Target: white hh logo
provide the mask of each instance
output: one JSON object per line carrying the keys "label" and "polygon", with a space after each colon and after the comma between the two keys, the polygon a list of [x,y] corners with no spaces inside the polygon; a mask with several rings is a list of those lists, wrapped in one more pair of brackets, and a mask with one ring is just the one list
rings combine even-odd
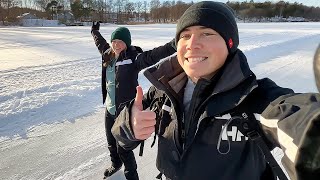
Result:
{"label": "white hh logo", "polygon": [[223,131],[222,136],[221,140],[222,139],[223,140],[227,140],[228,137],[231,137],[231,140],[234,141],[242,141],[244,138],[244,140],[248,140],[248,137],[244,136],[237,128],[236,126],[232,126],[232,127],[231,131],[226,131],[227,128],[225,128],[225,130],[223,125],[222,127],[222,131],[223,129],[224,129],[224,131]]}

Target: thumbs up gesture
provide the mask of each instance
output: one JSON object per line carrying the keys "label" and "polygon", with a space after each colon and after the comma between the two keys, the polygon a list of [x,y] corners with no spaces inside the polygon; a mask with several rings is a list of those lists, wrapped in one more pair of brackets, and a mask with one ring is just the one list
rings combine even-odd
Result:
{"label": "thumbs up gesture", "polygon": [[131,116],[130,120],[133,130],[135,138],[139,140],[144,140],[150,137],[151,135],[155,130],[156,119],[156,115],[155,112],[148,110],[143,110],[142,100],[143,98],[143,92],[141,87],[137,85],[136,92],[137,90],[136,95],[134,103],[131,109]]}

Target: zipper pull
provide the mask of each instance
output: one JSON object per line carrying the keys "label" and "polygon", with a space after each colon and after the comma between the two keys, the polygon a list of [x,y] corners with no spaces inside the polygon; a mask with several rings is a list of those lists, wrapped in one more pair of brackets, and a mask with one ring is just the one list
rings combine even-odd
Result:
{"label": "zipper pull", "polygon": [[185,130],[182,130],[181,136],[184,142],[185,136]]}

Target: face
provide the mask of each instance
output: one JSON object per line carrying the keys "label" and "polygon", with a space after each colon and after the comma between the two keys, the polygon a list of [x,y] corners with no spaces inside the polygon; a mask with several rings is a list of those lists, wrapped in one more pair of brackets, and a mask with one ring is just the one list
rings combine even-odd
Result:
{"label": "face", "polygon": [[122,51],[126,49],[126,45],[123,41],[118,39],[114,39],[114,41],[113,39],[111,43],[112,45],[112,49],[114,52],[116,56],[120,56],[119,55]]}
{"label": "face", "polygon": [[228,51],[227,46],[224,40],[217,32],[210,28],[207,28],[203,26],[192,26],[183,30],[180,34],[179,40],[177,46],[177,56],[179,63],[182,67],[186,73],[192,80],[193,82],[197,82],[201,78],[209,79],[222,67],[225,62],[228,55]]}

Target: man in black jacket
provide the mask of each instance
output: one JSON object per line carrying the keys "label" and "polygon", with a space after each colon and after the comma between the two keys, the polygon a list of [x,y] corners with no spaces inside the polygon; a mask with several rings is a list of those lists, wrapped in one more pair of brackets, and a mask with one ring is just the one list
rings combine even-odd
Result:
{"label": "man in black jacket", "polygon": [[245,56],[238,48],[239,41],[237,25],[232,11],[226,4],[204,0],[189,7],[179,20],[176,31],[177,56],[169,59],[155,67],[147,69],[144,73],[153,85],[143,97],[141,86],[137,88],[136,98],[124,107],[111,131],[121,146],[126,149],[134,149],[141,141],[150,137],[152,133],[156,133],[158,138],[158,145],[157,168],[167,179],[178,180],[192,180],[196,179],[207,180],[269,180],[278,178],[283,179],[287,178],[267,152],[278,146],[284,150],[283,163],[291,179],[314,179],[319,177],[320,162],[319,157],[319,131],[320,111],[320,94],[296,94],[290,89],[280,87],[268,78],[257,80],[254,74],[249,67]]}
{"label": "man in black jacket", "polygon": [[153,65],[163,58],[172,54],[175,53],[175,47],[173,41],[149,51],[143,52],[141,48],[136,46],[131,46],[131,35],[129,29],[122,27],[117,28],[111,35],[111,46],[106,41],[99,32],[100,24],[99,22],[93,22],[91,33],[98,49],[102,56],[102,89],[103,101],[106,105],[105,122],[106,135],[112,164],[104,171],[104,176],[108,177],[112,175],[120,169],[123,163],[125,167],[125,175],[127,180],[138,180],[138,177],[136,161],[133,152],[130,150],[124,150],[122,147],[118,146],[116,141],[111,132],[111,129],[117,115],[121,110],[121,104],[134,98],[136,93],[136,86],[138,86],[138,75],[139,71],[149,66]]}

